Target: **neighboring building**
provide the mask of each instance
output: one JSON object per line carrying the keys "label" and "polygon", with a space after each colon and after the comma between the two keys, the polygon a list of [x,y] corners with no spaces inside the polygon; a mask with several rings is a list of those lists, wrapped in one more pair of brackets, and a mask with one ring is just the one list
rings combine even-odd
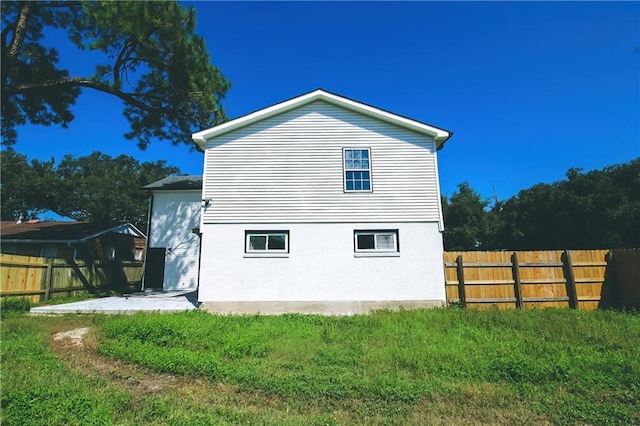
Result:
{"label": "neighboring building", "polygon": [[190,291],[196,291],[198,284],[198,273],[200,249],[200,238],[199,234],[201,203],[202,176],[171,176],[143,187],[150,192],[150,217],[148,233],[148,253],[145,267],[144,284],[144,289],[161,289],[165,291],[181,290]]}
{"label": "neighboring building", "polygon": [[[201,204],[200,231],[202,235],[199,295],[203,308],[216,312],[254,313],[309,312],[345,314],[383,308],[433,306],[445,304],[442,233],[443,229],[436,153],[451,136],[451,132],[321,90],[317,90],[194,134],[192,138],[205,154],[202,194],[185,200],[180,192],[159,203],[160,191],[155,191],[151,223],[158,223],[160,205],[166,206],[167,218],[175,211],[182,211],[172,219],[161,219],[163,240],[155,241],[153,226],[150,232],[150,247],[172,247],[172,256],[178,246],[174,241],[189,241],[188,247],[196,247],[191,232]],[[168,280],[165,271],[165,288],[175,288],[178,284]]]}
{"label": "neighboring building", "polygon": [[133,225],[125,222],[98,223],[90,222],[56,221],[46,221],[31,220],[24,222],[2,221],[0,225],[0,252],[9,254],[70,260],[81,260],[89,262],[100,261],[142,261],[144,257],[144,249],[146,242],[146,236]]}

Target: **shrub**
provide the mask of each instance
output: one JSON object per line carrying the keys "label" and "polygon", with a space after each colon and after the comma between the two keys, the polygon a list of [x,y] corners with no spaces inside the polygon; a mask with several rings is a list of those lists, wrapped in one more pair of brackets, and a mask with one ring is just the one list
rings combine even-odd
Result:
{"label": "shrub", "polygon": [[0,299],[0,315],[3,319],[6,314],[13,312],[14,313],[20,313],[29,312],[31,305],[29,299],[22,297],[24,298],[4,298]]}

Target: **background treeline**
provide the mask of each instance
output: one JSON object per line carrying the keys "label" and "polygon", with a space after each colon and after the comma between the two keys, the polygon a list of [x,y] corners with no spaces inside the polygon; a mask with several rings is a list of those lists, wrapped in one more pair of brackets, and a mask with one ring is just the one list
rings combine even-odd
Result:
{"label": "background treeline", "polygon": [[640,157],[627,163],[607,167],[585,173],[581,169],[571,168],[566,174],[566,179],[549,184],[541,183],[521,191],[516,195],[503,201],[484,199],[466,183],[458,184],[458,190],[449,197],[442,197],[445,225],[444,240],[445,250],[500,250],[583,249],[604,248],[640,247]]}
{"label": "background treeline", "polygon": [[122,155],[115,158],[100,152],[95,152],[87,156],[77,157],[66,155],[57,165],[54,159],[47,161],[34,160],[28,161],[27,157],[9,149],[1,152],[0,212],[2,220],[16,220],[21,217],[25,219],[36,217],[48,212],[53,212],[66,218],[99,222],[120,221],[131,222],[145,233],[148,213],[148,194],[140,187],[173,174],[179,174],[180,170],[176,167],[168,165],[165,160],[154,162],[140,162],[133,157]]}
{"label": "background treeline", "polygon": [[[442,197],[445,224],[444,243],[446,250],[501,250],[578,249],[640,247],[640,158],[628,162],[584,173],[581,169],[569,169],[565,179],[548,184],[540,183],[522,191],[505,201],[484,199],[465,182],[458,185],[458,190],[448,197]],[[67,155],[57,164],[53,158],[49,161],[29,160],[24,156],[8,148],[1,153],[0,213],[3,220],[36,217],[50,211],[69,219],[97,221],[130,221],[142,230],[146,229],[148,208],[148,194],[139,187],[171,175],[179,174],[181,170],[163,161],[141,163],[133,157],[122,155],[114,158],[100,152],[82,157]]]}

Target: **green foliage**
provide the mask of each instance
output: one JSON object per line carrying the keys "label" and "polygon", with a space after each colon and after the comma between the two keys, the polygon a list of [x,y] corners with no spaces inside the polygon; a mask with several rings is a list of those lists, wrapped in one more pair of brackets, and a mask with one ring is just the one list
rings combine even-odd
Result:
{"label": "green foliage", "polygon": [[27,157],[12,150],[3,150],[0,154],[1,183],[0,188],[0,213],[2,220],[16,220],[20,217],[27,219],[35,217],[40,213],[49,209],[54,195],[49,191],[56,181],[54,166],[54,161],[42,162],[38,160],[33,160],[29,164]]}
{"label": "green foliage", "polygon": [[96,151],[91,155],[77,158],[70,155],[64,157],[55,170],[59,180],[57,187],[59,195],[51,209],[61,215],[77,220],[104,221],[129,221],[145,229],[148,210],[148,194],[139,187],[179,172],[179,168],[167,165],[165,160],[141,163],[132,157],[121,155],[114,158]]}
{"label": "green foliage", "polygon": [[[1,423],[5,425],[156,424],[262,424],[285,425],[331,424],[639,424],[637,405],[640,392],[640,355],[636,349],[640,336],[640,316],[610,311],[590,312],[565,310],[521,311],[438,309],[394,312],[382,311],[369,316],[323,317],[310,315],[256,316],[217,316],[201,313],[47,317],[12,316],[2,320],[0,354],[2,362]],[[91,327],[103,353],[130,364],[117,364],[84,351],[79,357],[94,357],[83,371],[77,359],[68,364],[51,350],[52,334],[83,326]],[[160,391],[135,384],[146,379],[167,381]],[[105,372],[96,367],[101,364],[112,367]],[[139,369],[137,365],[149,366],[153,371]]]}
{"label": "green foliage", "polygon": [[72,219],[101,222],[118,221],[128,221],[146,230],[148,207],[148,194],[140,189],[141,186],[180,172],[178,168],[167,164],[164,160],[142,163],[130,156],[122,155],[114,158],[100,152],[95,152],[88,156],[80,157],[66,155],[58,165],[54,165],[54,160],[44,163],[34,160],[29,164],[26,158],[10,149],[2,151],[2,178],[0,207],[3,220],[15,220],[21,215],[26,218],[48,210]]}
{"label": "green foliage", "polygon": [[640,356],[636,346],[640,339],[640,316],[610,312],[587,312],[564,310],[526,311],[472,311],[456,309],[421,311],[379,312],[373,315],[340,318],[296,315],[277,317],[225,317],[196,312],[168,316],[142,315],[105,318],[100,347],[104,354],[167,373],[202,376],[237,385],[247,392],[265,392],[288,400],[361,401],[414,405],[425,398],[453,397],[472,384],[495,384],[509,387],[533,408],[559,424],[616,422],[629,423],[640,421],[633,396],[640,392]]}
{"label": "green foliage", "polygon": [[31,305],[29,299],[25,298],[6,297],[0,299],[0,316],[3,317],[10,313],[22,313],[29,312]]}
{"label": "green foliage", "polygon": [[453,193],[450,198],[443,197],[442,204],[445,223],[445,230],[443,236],[445,250],[454,251],[477,249],[487,249],[494,233],[495,222],[494,216],[487,211],[488,201],[481,199],[480,195],[473,190],[466,181],[458,185],[458,191]]}
{"label": "green foliage", "polygon": [[[189,143],[191,133],[221,122],[226,118],[220,102],[231,85],[212,64],[204,40],[195,33],[195,9],[182,7],[177,1],[125,1],[119,2],[101,1],[65,2],[37,1],[25,2],[3,1],[2,6],[3,39],[1,63],[2,71],[2,124],[3,144],[12,145],[17,137],[15,126],[28,123],[44,125],[59,124],[66,128],[74,118],[71,108],[84,87],[118,97],[124,103],[124,114],[132,128],[124,136],[129,139],[136,139],[139,147],[144,149],[153,138],[168,140],[175,144]],[[58,50],[44,45],[44,34],[47,27],[67,30],[70,38],[80,50],[79,55],[85,50],[102,53],[104,62],[96,64],[94,75],[72,76],[68,70],[58,68]]]}
{"label": "green foliage", "polygon": [[560,249],[640,247],[640,157],[630,162],[584,173],[579,169],[570,169],[567,173],[567,179],[549,184],[538,184],[528,189],[521,191],[515,196],[494,207],[493,211],[499,218],[500,226],[498,239],[502,242],[504,248],[528,250],[545,249]]}
{"label": "green foliage", "polygon": [[444,243],[446,250],[493,250],[498,249],[521,250],[619,248],[640,247],[640,157],[627,163],[583,173],[581,169],[570,169],[567,173],[567,179],[548,184],[540,183],[488,208],[489,202],[483,199],[465,183],[459,184],[458,189],[450,198],[443,197],[442,204],[445,224]]}

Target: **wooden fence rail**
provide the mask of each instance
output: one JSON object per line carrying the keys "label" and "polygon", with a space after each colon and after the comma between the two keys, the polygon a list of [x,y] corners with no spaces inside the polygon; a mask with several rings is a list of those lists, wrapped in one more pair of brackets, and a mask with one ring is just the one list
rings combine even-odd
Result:
{"label": "wooden fence rail", "polygon": [[[524,308],[567,307],[591,310],[601,307],[632,307],[640,310],[640,249],[622,250],[588,250],[461,252],[444,252],[445,286],[448,303],[472,307]],[[58,294],[74,295],[79,292],[134,289],[139,288],[142,275],[142,262],[117,262],[91,264],[5,254],[0,254],[0,297],[13,296],[27,296],[34,302],[48,300]]]}
{"label": "wooden fence rail", "polygon": [[0,254],[0,297],[27,297],[34,303],[48,300],[58,294],[65,293],[66,297],[88,292],[96,293],[111,290],[118,290],[122,291],[139,289],[142,276],[142,262],[125,262],[89,263],[37,257],[13,255],[9,254]]}
{"label": "wooden fence rail", "polygon": [[586,250],[462,252],[444,252],[445,284],[448,304],[479,307],[518,308],[570,307],[591,310],[601,307],[629,307],[640,308],[640,250]]}

